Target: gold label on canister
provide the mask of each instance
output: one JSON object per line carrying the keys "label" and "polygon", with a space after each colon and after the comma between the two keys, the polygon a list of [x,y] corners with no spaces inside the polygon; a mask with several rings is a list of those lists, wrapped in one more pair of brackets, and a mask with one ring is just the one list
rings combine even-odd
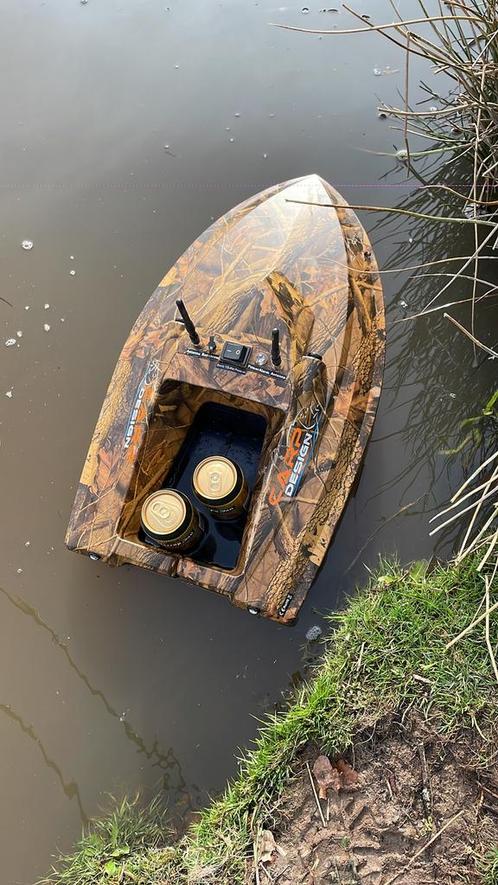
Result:
{"label": "gold label on canister", "polygon": [[198,464],[194,471],[193,480],[194,489],[201,498],[215,502],[225,498],[231,494],[237,485],[238,477],[237,471],[235,465],[228,459],[221,456],[215,456],[206,458]]}
{"label": "gold label on canister", "polygon": [[174,490],[159,490],[148,497],[143,504],[141,514],[142,523],[145,529],[157,536],[162,536],[166,538],[179,530],[185,521],[187,514],[185,502],[181,496]]}

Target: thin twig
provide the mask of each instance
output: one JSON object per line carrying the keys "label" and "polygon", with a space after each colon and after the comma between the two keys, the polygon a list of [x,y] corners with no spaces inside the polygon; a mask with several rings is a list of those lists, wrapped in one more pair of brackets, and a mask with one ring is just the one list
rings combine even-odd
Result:
{"label": "thin twig", "polygon": [[487,458],[483,463],[479,465],[454,494],[450,500],[453,502],[457,500],[460,496],[463,491],[482,470],[489,465],[492,461],[498,457],[498,451],[496,451]]}
{"label": "thin twig", "polygon": [[[444,650],[447,651],[458,642],[467,635],[487,617],[486,612],[484,612],[462,631],[455,637],[446,645]],[[496,610],[498,609],[498,601],[489,607],[488,616]]]}
{"label": "thin twig", "polygon": [[385,885],[391,885],[403,874],[409,869],[418,857],[422,854],[458,819],[463,815],[465,809],[462,809],[442,826],[440,830],[421,848],[411,857],[407,864],[385,883]]}
{"label": "thin twig", "polygon": [[359,672],[362,662],[365,646],[365,641],[364,641],[361,646],[360,652],[356,665],[356,671]]}
{"label": "thin twig", "polygon": [[485,500],[494,495],[498,494],[498,485],[482,495],[478,503],[474,502],[465,507],[460,511],[449,518],[442,523],[436,528],[432,530],[429,534],[431,536],[435,534],[445,527],[453,522],[467,512],[473,509]]}
{"label": "thin twig", "polygon": [[[410,51],[410,32],[407,32],[406,42],[407,41],[406,51],[405,72],[405,109],[407,113],[409,110],[409,73]],[[408,135],[408,116],[405,116],[404,133],[404,139],[407,161],[407,178],[410,178],[411,159],[410,154],[410,147]]]}
{"label": "thin twig", "polygon": [[[286,198],[286,202],[325,208],[344,209],[351,209],[359,211],[372,211],[386,213],[400,214],[412,217],[443,223],[454,223],[464,225],[474,225],[474,220],[461,217],[432,215],[395,207],[391,207],[354,204],[326,203]],[[498,225],[494,222],[483,219],[479,219],[477,223],[493,229],[490,233],[498,233]]]}
{"label": "thin twig", "polygon": [[266,868],[264,864],[262,864],[261,868],[268,878],[271,883],[275,882],[274,881],[274,879]]}
{"label": "thin twig", "polygon": [[[498,353],[484,344],[454,318],[446,312],[442,316],[449,320],[465,335],[477,346],[494,358],[498,358]],[[475,296],[473,292],[472,303],[474,307],[475,302]],[[474,278],[474,293],[475,291],[475,285],[476,281]]]}
{"label": "thin twig", "polygon": [[275,877],[274,882],[275,884],[281,876],[289,869],[290,865],[291,864],[287,864],[281,872]]}
{"label": "thin twig", "polygon": [[[485,538],[483,542],[481,539],[495,519],[498,513],[498,504],[495,504],[491,514],[471,543],[465,548],[465,541],[463,544],[455,560],[457,564],[459,563],[474,550],[476,550],[487,542]],[[482,499],[479,499],[467,532],[466,538],[468,538],[469,532],[473,524],[482,505]]]}
{"label": "thin twig", "polygon": [[445,184],[431,184],[420,186],[419,190],[443,190],[460,198],[467,203],[479,205],[488,207],[493,206],[498,206],[498,200],[481,200],[473,198],[467,194],[461,193],[457,190]]}
{"label": "thin twig", "polygon": [[[469,257],[455,274],[429,301],[424,307],[422,313],[428,309],[456,280],[460,278],[463,273],[469,265],[474,259],[476,252],[481,253],[492,237],[496,237],[498,233],[498,224],[493,224],[492,229],[484,238],[480,244],[478,249]],[[415,318],[415,315],[403,318],[403,321],[407,321]],[[473,224],[472,220],[468,219],[471,224]]]}
{"label": "thin twig", "polygon": [[[498,529],[497,529],[491,539],[487,550],[483,557],[479,563],[477,569],[478,572],[481,572],[489,558],[490,558],[495,548],[498,541]],[[498,566],[498,559],[497,564]]]}
{"label": "thin twig", "polygon": [[[483,95],[486,72],[486,65],[483,65],[480,84],[479,105],[475,127],[476,131],[474,149],[473,180],[472,191],[473,199],[477,199],[477,186],[478,166],[479,152],[481,136],[480,130],[482,114],[482,109],[481,104],[483,99]],[[476,280],[474,280],[472,295],[471,324],[471,333],[468,337],[473,341],[474,353],[474,359],[476,355],[476,350],[477,340],[474,336],[475,330],[475,301],[477,285]],[[474,239],[476,252],[476,256],[474,268],[475,277],[477,277],[478,271],[478,262],[477,251],[479,243],[479,233],[477,225],[477,209],[475,201],[472,206],[475,225],[474,230]]]}
{"label": "thin twig", "polygon": [[[303,28],[303,27],[271,22],[269,24],[282,29],[306,33],[324,35],[348,35],[360,33],[365,33],[373,31],[382,31],[390,29],[400,30],[400,25],[408,26],[416,24],[426,24],[428,19],[426,17],[407,20],[401,22],[394,22],[377,25],[369,24],[363,28],[340,29],[329,30],[325,29]],[[431,16],[432,21],[441,21],[446,20],[451,21],[460,20],[468,22],[472,20],[479,21],[478,17],[466,16],[451,16]],[[348,11],[353,12],[348,7],[344,6]]]}
{"label": "thin twig", "polygon": [[498,669],[492,646],[490,638],[490,580],[488,574],[483,577],[485,581],[486,595],[485,628],[486,643],[489,655],[497,683],[498,683]]}
{"label": "thin twig", "polygon": [[386,112],[397,117],[402,117],[406,116],[410,118],[428,118],[432,119],[442,116],[447,116],[453,114],[458,111],[468,110],[469,106],[468,102],[460,105],[453,105],[447,108],[428,111],[422,111],[402,110],[390,105],[382,104],[378,106],[378,110]]}
{"label": "thin twig", "polygon": [[[487,480],[481,484],[473,489],[467,492],[466,494],[454,501],[451,499],[453,503],[450,503],[450,505],[429,519],[429,524],[435,521],[447,513],[459,506],[465,500],[481,491],[489,486],[489,480]],[[475,505],[478,502],[474,502]]]}
{"label": "thin twig", "polygon": [[427,820],[432,821],[432,795],[430,785],[430,779],[424,745],[421,742],[418,746],[419,758],[420,756],[422,783],[422,799]]}
{"label": "thin twig", "polygon": [[309,764],[306,760],[306,766],[310,782],[315,800],[318,811],[324,828],[326,827],[326,823],[316,790],[312,776]]}
{"label": "thin twig", "polygon": [[255,837],[253,841],[253,849],[255,872],[255,877],[256,885],[260,885],[259,868],[258,848],[257,844],[259,836],[259,831],[256,831]]}
{"label": "thin twig", "polygon": [[[417,319],[445,309],[449,307],[458,306],[471,302],[473,298],[469,298],[434,306],[423,310],[415,314],[411,314],[406,317],[399,317],[393,321],[394,325]],[[498,297],[498,286],[495,286],[476,299],[477,303],[488,298],[494,297]],[[453,282],[455,277],[449,274],[420,274],[421,277],[442,276],[450,276]],[[459,275],[463,279],[468,279],[467,275]]]}
{"label": "thin twig", "polygon": [[494,514],[492,513],[479,532],[474,538],[470,546],[467,546],[473,527],[476,522],[488,491],[495,481],[498,476],[498,466],[495,467],[490,476],[485,482],[481,496],[476,503],[474,512],[465,533],[464,537],[457,555],[457,562],[462,560],[467,555],[494,520]]}

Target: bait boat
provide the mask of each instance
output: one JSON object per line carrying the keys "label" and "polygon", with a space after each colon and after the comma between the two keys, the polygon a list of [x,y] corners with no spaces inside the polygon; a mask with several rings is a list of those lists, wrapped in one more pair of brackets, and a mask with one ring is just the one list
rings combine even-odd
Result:
{"label": "bait boat", "polygon": [[[140,314],[119,357],[86,458],[67,530],[66,546],[112,565],[128,563],[184,580],[227,597],[232,604],[282,623],[293,623],[325,555],[357,475],[372,426],[381,388],[385,343],[383,295],[376,264],[365,230],[334,188],[315,174],[271,187],[228,212],[199,237],[168,272]],[[141,521],[142,506],[151,494],[168,487],[193,498],[192,477],[198,463],[213,454],[235,462],[243,473],[249,494],[243,515],[233,522],[219,520],[197,500],[209,540],[191,553],[173,553],[144,537]]]}

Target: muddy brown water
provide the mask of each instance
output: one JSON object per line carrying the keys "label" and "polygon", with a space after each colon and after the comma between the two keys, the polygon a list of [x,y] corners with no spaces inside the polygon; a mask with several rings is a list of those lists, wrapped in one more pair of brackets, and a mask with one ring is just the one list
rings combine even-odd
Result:
{"label": "muddy brown water", "polygon": [[[360,483],[296,627],[289,629],[249,617],[213,595],[131,568],[112,569],[65,551],[63,537],[84,455],[118,352],[143,304],[167,268],[212,219],[273,182],[316,171],[336,185],[350,202],[400,204],[411,189],[402,166],[379,154],[402,146],[401,135],[376,117],[377,96],[392,102],[402,85],[402,60],[397,48],[377,37],[317,38],[272,28],[270,21],[322,27],[354,23],[346,14],[271,2],[199,2],[112,0],[105,2],[3,0],[0,39],[0,271],[1,319],[0,459],[2,483],[0,610],[0,885],[28,885],[47,870],[54,849],[69,850],[87,818],[97,813],[107,794],[162,789],[179,815],[205,802],[235,772],[237,751],[255,736],[258,717],[273,707],[304,667],[306,630],[337,609],[381,553],[397,553],[402,560],[428,556],[436,549],[428,534],[428,519],[463,475],[461,457],[448,461],[439,450],[455,442],[457,419],[471,413],[492,387],[493,365],[485,360],[472,370],[469,344],[441,321],[394,324],[435,294],[436,280],[393,272],[384,277],[390,332],[383,396]],[[393,268],[462,247],[447,230],[427,230],[411,222],[364,214],[381,266]],[[385,0],[369,0],[368,14],[390,21],[393,11]],[[481,314],[479,334],[492,343],[490,307]],[[414,63],[411,80],[415,83],[423,67]],[[444,554],[451,539],[447,535],[437,549]],[[415,2],[403,2],[403,12],[414,12]],[[35,243],[29,252],[20,247],[26,238]]]}

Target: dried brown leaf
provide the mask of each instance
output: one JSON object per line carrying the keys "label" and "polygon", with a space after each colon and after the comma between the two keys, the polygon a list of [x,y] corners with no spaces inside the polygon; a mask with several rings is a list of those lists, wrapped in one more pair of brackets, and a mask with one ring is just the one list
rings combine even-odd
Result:
{"label": "dried brown leaf", "polygon": [[274,852],[277,848],[273,834],[270,830],[262,830],[258,842],[258,860],[263,863],[266,863],[270,861]]}
{"label": "dried brown leaf", "polygon": [[338,770],[332,766],[328,757],[321,755],[315,761],[313,768],[313,773],[317,782],[319,799],[327,799],[327,789],[331,788],[338,792],[341,786],[341,780]]}
{"label": "dried brown leaf", "polygon": [[345,760],[341,758],[335,762],[335,766],[342,779],[342,785],[347,788],[355,786],[358,782],[359,776],[352,766]]}

